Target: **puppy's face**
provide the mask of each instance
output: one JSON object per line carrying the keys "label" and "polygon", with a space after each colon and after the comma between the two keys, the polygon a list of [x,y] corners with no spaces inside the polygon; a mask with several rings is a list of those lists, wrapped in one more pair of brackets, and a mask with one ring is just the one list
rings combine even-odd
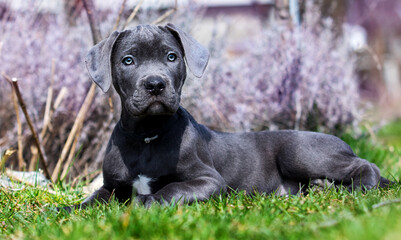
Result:
{"label": "puppy's face", "polygon": [[172,114],[176,112],[179,106],[181,90],[186,76],[186,70],[184,58],[184,53],[178,39],[174,37],[172,33],[163,27],[147,26],[139,26],[133,29],[121,33],[115,43],[112,51],[111,62],[113,85],[120,96],[123,107],[130,114],[135,116],[158,115]]}
{"label": "puppy's face", "polygon": [[196,77],[201,77],[206,67],[209,57],[208,51],[190,36],[172,24],[168,24],[165,26],[143,25],[122,32],[116,31],[92,48],[89,52],[85,60],[88,71],[93,81],[105,92],[113,85],[120,96],[122,103],[122,110],[135,117],[155,115],[165,115],[174,114],[179,107],[181,90],[186,76],[186,64]]}

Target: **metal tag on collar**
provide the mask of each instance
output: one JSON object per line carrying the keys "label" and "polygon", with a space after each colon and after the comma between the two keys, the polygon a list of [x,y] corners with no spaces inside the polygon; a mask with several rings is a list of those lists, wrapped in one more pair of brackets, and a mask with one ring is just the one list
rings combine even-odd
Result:
{"label": "metal tag on collar", "polygon": [[158,135],[154,135],[156,136],[146,138],[144,139],[145,143],[149,143],[154,140],[158,138]]}

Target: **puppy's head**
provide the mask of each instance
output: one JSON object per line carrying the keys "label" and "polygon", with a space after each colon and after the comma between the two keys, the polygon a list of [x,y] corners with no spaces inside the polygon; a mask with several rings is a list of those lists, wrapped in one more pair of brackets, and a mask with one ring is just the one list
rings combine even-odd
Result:
{"label": "puppy's head", "polygon": [[116,31],[92,48],[89,52],[85,60],[87,68],[92,79],[103,91],[107,92],[112,84],[120,96],[124,111],[135,117],[142,116],[174,114],[179,107],[181,90],[186,77],[186,64],[196,77],[201,77],[207,65],[209,56],[208,51],[190,36],[172,24],[167,24],[166,26],[140,25],[132,29],[120,32]]}

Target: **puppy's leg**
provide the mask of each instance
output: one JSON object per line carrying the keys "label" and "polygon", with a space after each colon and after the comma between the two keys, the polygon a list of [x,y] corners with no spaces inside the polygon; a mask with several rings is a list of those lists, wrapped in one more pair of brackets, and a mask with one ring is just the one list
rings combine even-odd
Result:
{"label": "puppy's leg", "polygon": [[361,162],[360,166],[351,171],[350,172],[346,179],[351,178],[352,182],[348,187],[349,191],[356,189],[369,190],[376,187],[386,188],[395,183],[381,176],[379,168],[374,164],[362,159],[356,157],[355,161]]}
{"label": "puppy's leg", "polygon": [[293,140],[287,143],[278,156],[278,165],[284,179],[295,180],[301,182],[306,182],[317,179],[325,179],[332,180],[337,184],[342,184],[348,187],[349,190],[356,189],[371,189],[378,186],[390,185],[390,181],[381,177],[379,168],[374,164],[367,161],[356,156],[348,144],[336,137],[330,135],[305,132],[300,132],[293,135]]}
{"label": "puppy's leg", "polygon": [[381,188],[385,188],[389,187],[397,182],[391,181],[383,177],[381,177],[380,180],[379,187]]}
{"label": "puppy's leg", "polygon": [[201,201],[209,199],[213,195],[222,193],[226,191],[226,186],[223,180],[210,177],[200,177],[193,180],[182,182],[174,182],[167,185],[160,190],[154,194],[144,195],[137,195],[136,200],[142,203],[148,208],[153,202],[157,202],[163,204],[168,204],[172,202],[181,203],[191,203],[198,200]]}
{"label": "puppy's leg", "polygon": [[70,212],[74,209],[84,209],[98,202],[101,203],[108,203],[114,194],[115,196],[119,202],[125,202],[131,198],[132,191],[132,187],[124,188],[119,188],[111,190],[110,190],[104,186],[101,187],[101,188],[96,191],[82,202],[83,203],[72,206],[64,207],[63,209],[69,212]]}
{"label": "puppy's leg", "polygon": [[109,201],[112,195],[112,192],[107,189],[103,186],[101,188],[96,191],[87,198],[81,203],[76,205],[64,207],[62,209],[67,210],[65,211],[70,212],[74,209],[84,209],[89,206],[92,205],[97,202],[105,203]]}
{"label": "puppy's leg", "polygon": [[[354,163],[346,170],[350,171],[347,173],[345,170],[345,174],[341,180],[344,184],[348,184],[348,191],[357,190],[369,190],[379,185],[381,177],[379,168],[374,164],[362,159],[356,157],[350,161]],[[338,178],[342,176],[336,176]],[[351,181],[351,183],[348,182]]]}

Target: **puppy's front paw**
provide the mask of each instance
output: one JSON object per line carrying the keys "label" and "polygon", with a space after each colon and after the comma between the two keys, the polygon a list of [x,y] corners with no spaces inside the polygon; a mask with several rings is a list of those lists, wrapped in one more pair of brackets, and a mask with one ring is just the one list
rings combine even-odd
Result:
{"label": "puppy's front paw", "polygon": [[372,189],[374,189],[375,186],[369,185],[360,185],[350,184],[347,188],[347,190],[351,193],[355,191],[361,192],[364,193],[368,193],[366,192]]}
{"label": "puppy's front paw", "polygon": [[149,208],[154,202],[158,202],[158,200],[155,195],[151,194],[146,195],[138,194],[135,199],[135,201],[142,204],[147,208]]}

